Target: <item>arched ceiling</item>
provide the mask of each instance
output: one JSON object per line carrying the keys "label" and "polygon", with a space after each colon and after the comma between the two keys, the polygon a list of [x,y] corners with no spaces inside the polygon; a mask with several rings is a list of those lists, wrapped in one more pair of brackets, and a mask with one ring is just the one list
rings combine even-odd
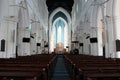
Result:
{"label": "arched ceiling", "polygon": [[57,18],[62,17],[64,19],[65,19],[66,22],[68,22],[66,15],[60,11],[59,12],[55,14],[52,20],[52,24]]}
{"label": "arched ceiling", "polygon": [[46,3],[48,7],[49,15],[57,8],[60,7],[64,8],[67,12],[68,10],[69,15],[71,13],[73,4],[74,4],[74,0],[46,0]]}

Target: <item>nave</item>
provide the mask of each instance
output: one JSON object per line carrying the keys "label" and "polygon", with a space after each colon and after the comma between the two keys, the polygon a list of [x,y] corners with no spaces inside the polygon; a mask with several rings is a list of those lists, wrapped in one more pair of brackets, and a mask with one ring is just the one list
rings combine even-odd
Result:
{"label": "nave", "polygon": [[120,0],[0,0],[0,80],[120,80]]}

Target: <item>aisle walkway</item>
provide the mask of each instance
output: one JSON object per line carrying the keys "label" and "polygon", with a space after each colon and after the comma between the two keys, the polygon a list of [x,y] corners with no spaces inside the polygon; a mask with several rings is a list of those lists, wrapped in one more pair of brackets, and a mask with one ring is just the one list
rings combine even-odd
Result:
{"label": "aisle walkway", "polygon": [[67,72],[64,62],[63,57],[63,55],[58,55],[58,57],[55,69],[52,80],[70,80],[69,75]]}

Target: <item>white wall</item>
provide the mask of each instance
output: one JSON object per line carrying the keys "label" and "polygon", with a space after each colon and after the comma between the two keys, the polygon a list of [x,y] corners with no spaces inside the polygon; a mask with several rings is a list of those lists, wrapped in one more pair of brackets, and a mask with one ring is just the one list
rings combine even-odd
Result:
{"label": "white wall", "polygon": [[[37,43],[43,43],[42,40],[44,37],[44,35],[42,35],[43,32],[47,30],[48,18],[48,13],[46,5],[46,1],[42,0],[2,0],[0,2],[0,40],[5,39],[5,51],[0,51],[0,57],[3,58],[16,57],[16,46],[18,46],[18,52],[17,52],[19,56],[23,56],[27,55],[36,54],[37,50],[36,42]],[[23,37],[31,38],[30,37],[31,32],[32,34],[36,33],[35,39],[33,40],[29,43],[23,43],[22,41]],[[31,19],[37,22],[33,22],[32,26],[32,30],[27,29],[32,22]],[[21,1],[23,2],[22,5],[21,3],[20,5]],[[18,22],[18,26],[17,28],[17,24]],[[41,49],[41,47],[38,48]],[[38,52],[41,53],[41,51]],[[45,36],[47,36],[46,34]],[[1,45],[1,41],[0,44]],[[0,47],[1,49],[1,46]]]}
{"label": "white wall", "polygon": [[[6,0],[1,0],[0,3],[0,40],[4,39],[5,41],[5,51],[0,51],[0,57],[3,58],[15,57],[16,49],[16,45],[15,47],[16,43],[16,26],[17,24],[16,19],[17,21],[16,12],[16,7],[15,7],[11,5],[15,5],[15,0],[8,0],[10,1]],[[1,45],[1,42],[0,44]],[[1,46],[0,47],[1,49]]]}
{"label": "white wall", "polygon": [[[118,0],[107,0],[109,1],[101,0],[75,0],[75,3],[73,7],[72,14],[72,28],[75,33],[77,31],[79,33],[78,37],[81,37],[81,41],[78,41],[81,43],[83,38],[84,47],[83,45],[84,51],[83,49],[83,54],[88,54],[86,53],[93,55],[97,55],[102,56],[103,54],[103,47],[105,44],[105,57],[114,57],[112,58],[120,57],[119,51],[116,52],[116,45],[115,40],[119,39],[120,41],[120,31],[119,27],[120,23],[119,19],[120,15],[120,5],[119,7],[120,1]],[[85,37],[84,33],[86,34],[90,34],[90,37],[97,37],[98,39],[98,43],[89,43],[89,42]],[[102,37],[102,23],[104,27],[104,42],[103,44]],[[91,53],[89,53],[89,45],[91,45]],[[80,46],[80,54],[82,50],[82,49]],[[88,24],[85,20],[88,19]],[[79,10],[77,13],[77,9]],[[79,8],[76,7],[80,6],[79,7]],[[86,19],[86,15],[87,17]]]}

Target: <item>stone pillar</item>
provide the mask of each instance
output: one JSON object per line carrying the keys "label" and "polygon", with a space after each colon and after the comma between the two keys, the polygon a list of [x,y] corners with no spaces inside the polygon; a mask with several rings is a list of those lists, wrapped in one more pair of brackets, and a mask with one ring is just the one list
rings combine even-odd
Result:
{"label": "stone pillar", "polygon": [[[114,1],[113,12],[114,12],[113,17],[114,28],[115,32],[114,37],[115,35],[115,41],[116,47],[115,45],[116,51],[115,56],[116,58],[120,58],[120,48],[119,50],[120,46],[119,48],[120,44],[120,43],[118,43],[116,44],[116,40],[120,40],[120,7],[119,3],[120,5],[120,0],[116,0]],[[117,45],[118,44],[118,47]]]}
{"label": "stone pillar", "polygon": [[85,21],[83,25],[84,26],[83,29],[83,42],[84,44],[83,49],[84,53],[83,51],[84,54],[89,54],[90,53],[89,50],[89,42],[90,44],[89,39],[89,35],[90,35],[89,31],[90,33],[89,28],[90,28],[89,23]]}
{"label": "stone pillar", "polygon": [[37,54],[41,54],[41,26],[40,25],[42,24],[38,23],[37,22],[37,26],[35,27],[37,27],[36,32],[37,33],[36,36],[36,40],[37,52],[36,50]]}
{"label": "stone pillar", "polygon": [[97,5],[90,7],[92,8],[91,11],[91,17],[90,22],[91,20],[90,29],[90,37],[91,51],[91,55],[98,55],[98,34],[97,36],[98,32],[97,28],[98,30],[97,25],[97,19],[96,21],[98,12],[98,6]]}
{"label": "stone pillar", "polygon": [[29,13],[28,15],[28,10],[27,6],[26,1],[21,1],[21,3],[17,6],[22,6],[20,7],[19,7],[18,20],[18,32],[17,36],[18,40],[17,43],[18,41],[17,47],[18,45],[18,56],[24,56],[32,54],[30,52],[30,41],[31,43],[30,34],[30,30],[28,29],[29,25],[29,15],[28,17]]}
{"label": "stone pillar", "polygon": [[37,33],[36,31],[37,25],[37,23],[33,21],[32,25],[32,29],[30,35],[31,33],[31,54],[36,54],[37,50],[36,52],[37,49],[35,48],[37,47],[36,44],[37,43],[36,40]]}

